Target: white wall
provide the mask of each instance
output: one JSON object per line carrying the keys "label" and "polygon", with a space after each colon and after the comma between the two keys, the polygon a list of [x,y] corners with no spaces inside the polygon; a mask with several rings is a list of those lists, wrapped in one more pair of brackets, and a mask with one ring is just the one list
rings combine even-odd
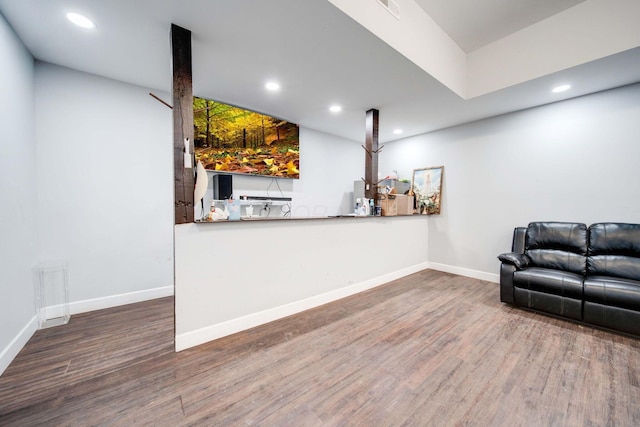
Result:
{"label": "white wall", "polygon": [[0,215],[0,375],[36,329],[32,271],[37,262],[37,239],[36,202],[37,198],[35,169],[34,96],[34,60],[0,13],[0,90],[0,197],[2,201]]}
{"label": "white wall", "polygon": [[365,165],[365,154],[360,142],[348,140],[312,130],[301,128],[300,133],[301,155],[301,178],[293,183],[294,197],[292,213],[294,217],[336,215],[353,213],[353,183],[364,177]]}
{"label": "white wall", "polygon": [[427,254],[427,217],[416,216],[388,218],[379,217],[287,220],[281,221],[235,222],[176,225],[176,349],[180,350],[271,321],[359,292],[426,268]]}
{"label": "white wall", "polygon": [[[72,313],[107,307],[173,293],[173,170],[172,111],[150,97],[147,89],[45,63],[37,62],[36,71],[37,162],[39,199],[37,208],[40,234],[40,255],[43,262],[60,260],[68,263],[69,282]],[[169,94],[155,92],[162,98],[169,99]]]}
{"label": "white wall", "polygon": [[640,222],[640,199],[638,195],[640,147],[640,84],[629,86],[460,126],[386,144],[380,159],[380,172],[385,175],[396,168],[402,177],[410,177],[414,168],[444,165],[442,215],[429,217],[429,264],[435,268],[497,281],[498,263],[495,256],[509,250],[513,228],[538,220],[576,221],[589,224],[600,221]]}

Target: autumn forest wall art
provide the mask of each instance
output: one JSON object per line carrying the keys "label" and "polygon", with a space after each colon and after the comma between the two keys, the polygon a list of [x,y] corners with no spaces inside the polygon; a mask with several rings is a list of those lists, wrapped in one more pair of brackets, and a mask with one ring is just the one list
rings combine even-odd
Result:
{"label": "autumn forest wall art", "polygon": [[204,169],[221,172],[240,173],[283,178],[299,178],[299,128],[296,124],[216,101],[202,98],[194,97],[194,139],[196,159],[202,162]]}

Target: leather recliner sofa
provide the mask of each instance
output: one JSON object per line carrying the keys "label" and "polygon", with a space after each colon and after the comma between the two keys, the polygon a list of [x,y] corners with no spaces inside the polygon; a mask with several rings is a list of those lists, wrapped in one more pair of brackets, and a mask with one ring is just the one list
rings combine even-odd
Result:
{"label": "leather recliner sofa", "polygon": [[502,254],[497,258],[501,261],[500,274],[500,298],[502,302],[626,333],[640,336],[640,224],[614,223],[597,223],[589,227],[580,223],[552,222],[532,222],[526,227],[519,227],[514,230],[512,252]]}

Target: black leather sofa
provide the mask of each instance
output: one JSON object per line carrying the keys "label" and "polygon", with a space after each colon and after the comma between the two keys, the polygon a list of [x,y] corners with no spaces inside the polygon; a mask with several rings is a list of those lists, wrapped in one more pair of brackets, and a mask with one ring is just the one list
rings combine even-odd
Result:
{"label": "black leather sofa", "polygon": [[502,302],[591,324],[629,334],[640,336],[640,224],[614,223],[599,223],[589,226],[579,223],[553,222],[532,222],[526,227],[519,227],[514,230],[512,252],[502,254],[497,258],[501,261],[500,274],[500,298]]}

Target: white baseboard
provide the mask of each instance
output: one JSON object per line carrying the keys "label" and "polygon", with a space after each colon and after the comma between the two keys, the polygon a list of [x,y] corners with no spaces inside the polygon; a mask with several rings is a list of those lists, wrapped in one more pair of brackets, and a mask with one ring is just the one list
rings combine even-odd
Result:
{"label": "white baseboard", "polygon": [[427,264],[429,269],[450,273],[463,276],[492,282],[499,283],[499,274],[489,273],[481,271],[443,264],[438,263],[428,262]]}
{"label": "white baseboard", "polygon": [[362,282],[344,287],[325,293],[291,303],[241,317],[182,334],[176,336],[175,343],[176,351],[180,351],[267,323],[298,313],[371,289],[389,282],[428,268],[427,263],[425,262],[393,272]]}
{"label": "white baseboard", "polygon": [[8,345],[0,354],[0,376],[4,372],[17,355],[26,344],[36,331],[38,327],[38,321],[37,316],[34,316]]}
{"label": "white baseboard", "polygon": [[174,285],[157,288],[109,296],[87,300],[72,302],[70,304],[70,311],[71,315],[109,308],[123,305],[145,301],[174,295]]}

